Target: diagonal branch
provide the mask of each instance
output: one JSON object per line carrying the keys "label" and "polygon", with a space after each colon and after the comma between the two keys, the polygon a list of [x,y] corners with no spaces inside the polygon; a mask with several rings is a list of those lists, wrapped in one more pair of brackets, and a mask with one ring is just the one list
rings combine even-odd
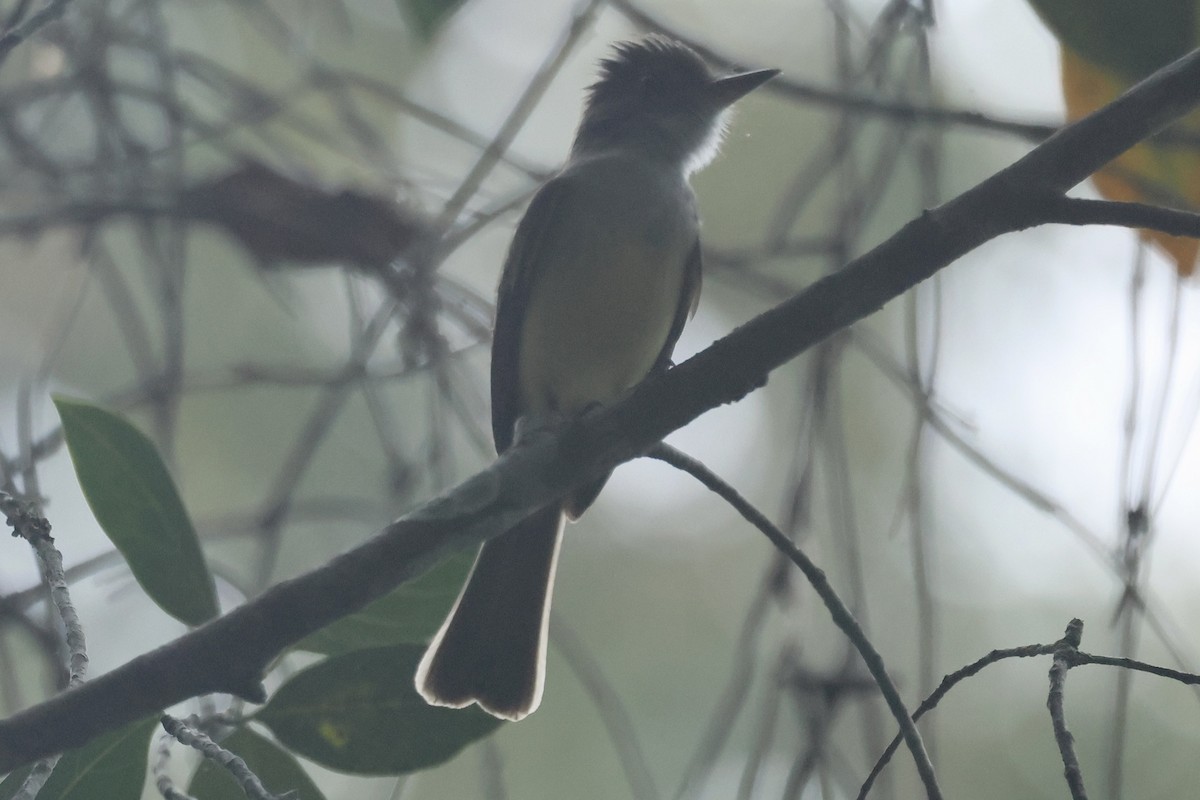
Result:
{"label": "diagonal branch", "polygon": [[97,735],[196,695],[222,691],[261,701],[263,670],[275,655],[319,628],[358,609],[430,567],[447,554],[500,534],[528,513],[651,448],[665,436],[713,407],[739,399],[765,382],[769,373],[806,349],[859,320],[991,238],[1045,222],[1028,209],[1027,197],[1066,191],[1125,150],[1200,104],[1200,52],[1194,52],[1143,81],[1109,106],[1055,134],[1017,162],[953,200],[911,222],[883,244],[742,327],[679,366],[639,385],[620,401],[563,429],[512,449],[489,468],[394,523],[370,541],[303,576],[279,584],[254,601],[96,679],[0,722],[0,772],[84,743]]}

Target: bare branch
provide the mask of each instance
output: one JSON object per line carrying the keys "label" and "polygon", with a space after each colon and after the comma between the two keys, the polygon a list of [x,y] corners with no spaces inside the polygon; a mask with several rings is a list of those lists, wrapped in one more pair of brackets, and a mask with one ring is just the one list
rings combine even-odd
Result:
{"label": "bare branch", "polygon": [[260,778],[252,772],[244,760],[215,742],[195,726],[198,721],[195,717],[185,720],[181,720],[168,714],[162,714],[161,723],[164,730],[182,744],[195,749],[227,771],[250,800],[298,800],[300,794],[295,790],[290,790],[281,795],[272,794],[264,786]]}
{"label": "bare branch", "polygon": [[1056,644],[1053,662],[1049,673],[1050,681],[1050,689],[1047,701],[1056,740],[1064,766],[1064,772],[1073,800],[1086,800],[1087,797],[1083,782],[1082,772],[1074,748],[1074,737],[1067,728],[1064,709],[1065,679],[1070,668],[1071,654],[1077,650],[1081,640],[1083,622],[1075,618],[1069,625],[1063,639]]}
{"label": "bare branch", "polygon": [[1103,225],[1156,230],[1170,235],[1200,238],[1200,214],[1192,212],[1141,203],[1078,198],[1051,195],[1036,204],[1040,206],[1035,213],[1038,219],[1037,224],[1056,223],[1072,225]]}

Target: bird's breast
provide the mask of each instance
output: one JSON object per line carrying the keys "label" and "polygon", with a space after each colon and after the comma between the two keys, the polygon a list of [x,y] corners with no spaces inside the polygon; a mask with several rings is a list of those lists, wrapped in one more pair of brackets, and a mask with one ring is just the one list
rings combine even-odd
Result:
{"label": "bird's breast", "polygon": [[522,411],[578,411],[593,403],[609,401],[645,377],[666,345],[684,290],[685,267],[698,234],[690,194],[675,197],[658,190],[634,187],[619,197],[586,197],[568,212],[575,216],[575,224],[543,247],[522,325],[519,361]]}

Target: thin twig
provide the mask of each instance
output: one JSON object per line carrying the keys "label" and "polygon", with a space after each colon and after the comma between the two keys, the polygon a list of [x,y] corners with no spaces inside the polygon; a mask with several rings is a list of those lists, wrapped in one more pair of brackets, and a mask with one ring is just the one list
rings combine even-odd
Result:
{"label": "thin twig", "polygon": [[[52,607],[56,609],[64,628],[68,654],[69,689],[82,685],[85,681],[89,662],[84,631],[77,612],[72,602],[64,574],[62,558],[50,535],[50,523],[38,510],[36,504],[23,503],[5,492],[0,492],[0,511],[14,531],[14,535],[25,539],[34,549],[42,568],[43,576],[50,593]],[[53,772],[61,756],[52,754],[34,764],[29,774],[11,800],[34,800]]]}
{"label": "thin twig", "polygon": [[1141,203],[1048,195],[1044,198],[1030,198],[1031,211],[1037,219],[1036,224],[1103,225],[1154,230],[1174,236],[1200,237],[1200,213]]}
{"label": "thin twig", "polygon": [[649,456],[663,461],[690,474],[727,502],[762,533],[801,570],[828,610],[834,623],[841,629],[858,651],[880,690],[903,734],[929,798],[933,800],[942,796],[933,766],[929,761],[921,738],[897,688],[888,673],[882,658],[820,569],[780,530],[732,488],[702,464],[668,445],[659,444],[649,452]]}
{"label": "thin twig", "polygon": [[1200,684],[1200,674],[1176,670],[1125,657],[1102,656],[1078,651],[1069,655],[1071,667],[1090,665],[1098,665],[1109,666],[1146,673],[1172,680],[1184,685],[1196,686]]}
{"label": "thin twig", "polygon": [[1083,623],[1077,619],[1071,622],[1063,639],[1056,643],[1053,662],[1049,672],[1050,688],[1047,701],[1056,740],[1064,767],[1064,774],[1074,800],[1087,800],[1087,795],[1084,787],[1082,772],[1074,747],[1074,738],[1066,725],[1064,702],[1066,677],[1071,665],[1071,654],[1078,649],[1081,639]]}
{"label": "thin twig", "polygon": [[155,787],[164,800],[197,800],[191,796],[181,792],[175,787],[174,782],[168,773],[171,755],[171,744],[176,740],[172,735],[164,731],[159,735],[159,739],[151,765],[151,772],[154,777]]}
{"label": "thin twig", "polygon": [[160,721],[164,730],[181,743],[198,751],[205,757],[226,770],[251,800],[300,800],[299,790],[291,789],[279,795],[271,793],[265,788],[260,780],[240,757],[219,745],[196,727],[197,720],[193,717],[183,721],[168,714],[163,714]]}
{"label": "thin twig", "polygon": [[[923,701],[914,712],[913,719],[918,720],[935,708],[946,695],[960,682],[979,673],[985,668],[1000,661],[1012,658],[1025,658],[1052,654],[1057,645],[1034,644],[1014,648],[993,650],[981,658],[943,677],[936,690]],[[897,734],[884,750],[861,787],[857,796],[858,800],[865,800],[875,781],[902,742],[901,736]]]}

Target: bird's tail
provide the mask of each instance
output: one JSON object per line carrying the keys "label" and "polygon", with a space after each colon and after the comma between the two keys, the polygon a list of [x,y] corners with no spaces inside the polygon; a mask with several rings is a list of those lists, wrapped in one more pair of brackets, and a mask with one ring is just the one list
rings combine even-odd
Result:
{"label": "bird's tail", "polygon": [[415,680],[418,691],[430,704],[461,708],[475,702],[495,716],[518,721],[540,705],[544,684],[549,608],[564,517],[558,505],[542,509],[482,547],[466,585],[444,624],[431,642],[418,667]]}

